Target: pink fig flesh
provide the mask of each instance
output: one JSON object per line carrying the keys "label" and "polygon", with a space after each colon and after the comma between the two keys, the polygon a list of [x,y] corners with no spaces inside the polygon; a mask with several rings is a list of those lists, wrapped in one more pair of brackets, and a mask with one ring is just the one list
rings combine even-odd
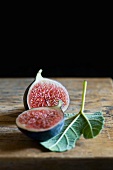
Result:
{"label": "pink fig flesh", "polygon": [[65,107],[65,109],[67,105],[68,106],[69,99],[67,94],[65,90],[61,87],[56,85],[57,84],[48,83],[50,82],[46,82],[44,83],[38,83],[31,88],[33,89],[30,89],[30,93],[28,95],[28,100],[29,108],[33,108],[40,107],[45,106],[43,107],[50,106],[55,106],[59,103],[58,102],[60,98],[63,102],[64,103],[62,107],[66,106]]}
{"label": "pink fig flesh", "polygon": [[63,118],[63,111],[62,113],[59,109],[55,110],[57,109],[48,108],[50,109],[43,107],[39,108],[36,108],[28,110],[19,115],[16,121],[19,127],[20,127],[27,130],[34,131],[43,131],[51,128],[58,124]]}
{"label": "pink fig flesh", "polygon": [[47,78],[42,77],[41,72],[43,71],[40,69],[37,74],[36,78],[35,79],[26,89],[24,93],[23,99],[24,105],[26,110],[33,108],[42,107],[55,106],[57,105],[59,100],[62,100],[63,103],[62,108],[63,111],[66,111],[69,105],[70,101],[69,94],[65,86],[59,82],[55,80]]}

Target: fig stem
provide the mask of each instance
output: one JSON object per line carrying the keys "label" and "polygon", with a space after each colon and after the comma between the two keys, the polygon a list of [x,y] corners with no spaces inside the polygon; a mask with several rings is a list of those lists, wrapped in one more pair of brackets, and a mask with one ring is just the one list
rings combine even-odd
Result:
{"label": "fig stem", "polygon": [[63,101],[61,100],[59,100],[57,107],[61,107],[63,105]]}
{"label": "fig stem", "polygon": [[42,79],[43,78],[41,74],[42,73],[42,69],[40,69],[37,74],[36,77],[36,79]]}

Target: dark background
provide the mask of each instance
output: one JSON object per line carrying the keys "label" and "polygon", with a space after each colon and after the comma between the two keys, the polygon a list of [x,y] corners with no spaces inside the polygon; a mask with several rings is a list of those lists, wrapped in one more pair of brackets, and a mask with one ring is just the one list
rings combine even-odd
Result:
{"label": "dark background", "polygon": [[43,71],[42,75],[46,77],[109,77],[113,78],[113,69],[112,58],[109,58],[107,55],[104,59],[102,58],[96,57],[92,55],[87,58],[83,58],[83,54],[82,56],[80,56],[76,54],[71,57],[71,56],[64,54],[66,55],[60,55],[60,57],[54,54],[54,53],[50,56],[51,55],[46,56],[45,54],[43,55],[38,54],[34,56],[34,55],[31,54],[31,55],[21,57],[15,53],[15,55],[13,55],[14,58],[7,59],[7,58],[3,61],[1,62],[2,64],[0,68],[0,77],[35,77],[39,69],[42,69]]}
{"label": "dark background", "polygon": [[8,33],[4,32],[4,40],[2,41],[1,50],[0,73],[0,77],[35,77],[39,69],[43,69],[42,75],[46,77],[109,77],[113,78],[113,58],[112,43],[109,38],[105,38],[102,32],[93,34],[90,36],[86,36],[82,34],[78,36],[71,37],[68,36],[68,38],[61,34],[57,34],[47,36],[46,33],[37,40],[37,35],[35,39],[33,35],[33,37],[27,37],[26,32],[17,32],[19,33],[13,31],[13,34]]}
{"label": "dark background", "polygon": [[65,10],[65,16],[61,9],[59,15],[53,11],[53,13],[48,12],[43,14],[35,11],[32,12],[24,8],[20,10],[15,8],[11,9],[6,12],[6,5],[5,10],[1,17],[1,33],[0,58],[0,77],[35,77],[39,69],[43,69],[43,76],[48,77],[109,77],[113,78],[113,44],[113,33],[112,18],[110,17],[113,11],[107,10],[106,12],[105,8],[101,8],[97,7],[95,12],[95,9],[89,9],[83,12],[82,9],[79,13],[72,11],[69,13]]}
{"label": "dark background", "polygon": [[[5,47],[1,54],[0,78],[1,77],[35,77],[36,74],[40,68],[43,69],[43,76],[50,77],[109,77],[113,78],[113,60],[112,62],[113,55],[111,47],[100,46],[100,45],[96,46],[88,44],[87,45],[83,44],[78,45],[74,42],[70,44],[68,42],[63,45],[61,44],[60,40],[56,42],[53,46],[52,42],[45,44],[41,44],[41,45],[37,43],[37,47],[34,42],[34,46],[30,41],[28,45],[28,46],[23,43],[21,39],[18,44],[16,41],[16,46],[14,42],[7,42],[10,44],[5,45]],[[98,41],[94,43],[98,44]]]}

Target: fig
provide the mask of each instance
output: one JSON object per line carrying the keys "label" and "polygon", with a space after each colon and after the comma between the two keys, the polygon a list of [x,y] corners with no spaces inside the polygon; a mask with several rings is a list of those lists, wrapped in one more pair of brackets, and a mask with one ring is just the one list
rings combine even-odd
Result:
{"label": "fig", "polygon": [[16,119],[16,124],[19,130],[23,133],[30,138],[31,138],[38,141],[45,141],[53,137],[58,134],[62,130],[64,123],[64,113],[61,108],[61,107],[63,103],[60,99],[59,102],[57,106],[40,107],[36,108],[32,108],[28,110],[23,111],[21,114],[20,113]]}
{"label": "fig", "polygon": [[24,106],[26,110],[33,108],[42,107],[52,106],[56,106],[57,105],[59,100],[62,100],[63,103],[62,108],[63,112],[64,110],[65,112],[68,107],[70,102],[69,94],[65,86],[59,82],[55,80],[48,78],[42,77],[41,72],[42,74],[42,69],[40,69],[37,74],[35,78],[26,89],[23,96],[23,100]]}

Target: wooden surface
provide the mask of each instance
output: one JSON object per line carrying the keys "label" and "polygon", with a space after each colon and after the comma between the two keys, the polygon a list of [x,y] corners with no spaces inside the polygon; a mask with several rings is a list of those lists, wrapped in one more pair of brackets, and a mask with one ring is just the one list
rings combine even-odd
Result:
{"label": "wooden surface", "polygon": [[[41,146],[36,142],[22,134],[17,128],[15,124],[15,120],[18,114],[24,111],[23,100],[23,95],[26,88],[33,80],[33,78],[0,78],[0,170],[14,169],[16,170],[21,169],[25,169],[29,170],[34,168],[43,170],[54,169],[63,169],[74,170],[72,169],[97,170],[105,169],[108,170],[113,170],[113,83],[111,78],[85,78],[87,81],[87,88],[85,106],[84,108],[85,112],[103,111],[105,119],[105,123],[104,128],[100,134],[96,138],[87,140],[82,137],[77,142],[75,148],[69,151],[59,153],[51,152]],[[84,78],[54,78],[62,83],[66,87],[69,92],[70,98],[70,105],[66,112],[75,112],[79,111],[81,104],[82,85]]]}

